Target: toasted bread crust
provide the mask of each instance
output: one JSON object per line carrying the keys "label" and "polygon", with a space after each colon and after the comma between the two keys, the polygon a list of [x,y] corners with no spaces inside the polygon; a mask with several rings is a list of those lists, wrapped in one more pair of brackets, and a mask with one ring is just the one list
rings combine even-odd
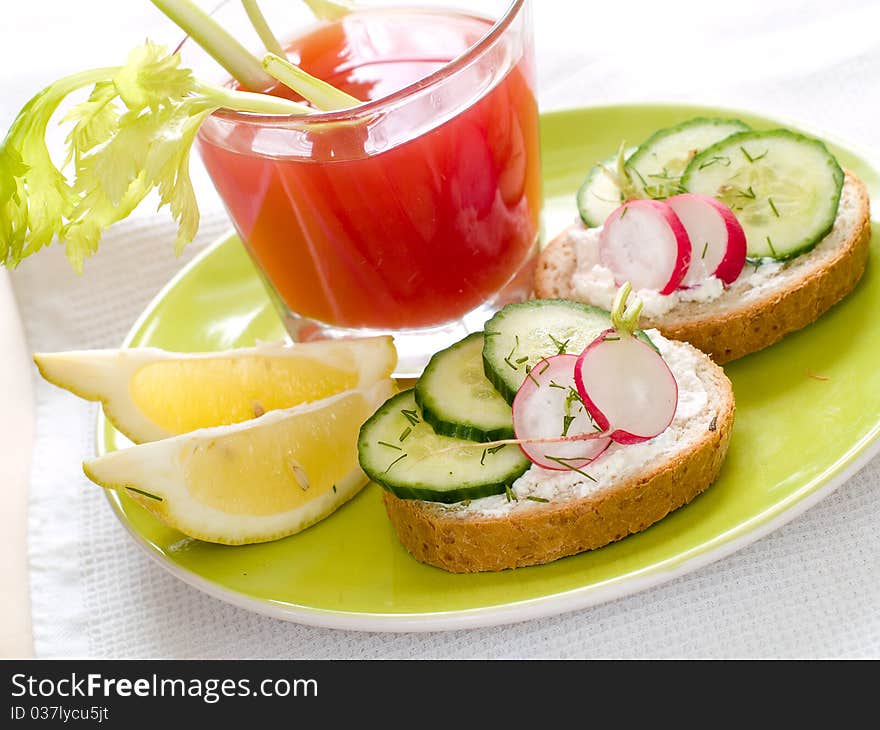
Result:
{"label": "toasted bread crust", "polygon": [[[807,271],[790,281],[786,288],[772,292],[758,300],[720,312],[705,312],[686,306],[657,318],[643,317],[642,326],[658,328],[665,337],[689,342],[709,355],[718,363],[725,363],[762,349],[780,340],[786,335],[810,324],[852,291],[864,272],[869,254],[871,234],[869,198],[865,184],[851,173],[847,173],[847,184],[853,186],[858,203],[858,220],[843,243],[821,267]],[[576,265],[575,249],[567,230],[547,245],[540,255],[535,278],[535,291],[538,298],[575,298],[571,284]]]}
{"label": "toasted bread crust", "polygon": [[708,385],[718,399],[713,431],[709,429],[687,452],[587,498],[556,503],[534,504],[531,509],[503,517],[478,516],[446,511],[434,503],[400,499],[386,492],[384,497],[387,513],[404,547],[419,561],[456,573],[501,570],[540,564],[602,546],[644,529],[695,498],[715,481],[726,455],[733,427],[735,408],[732,387],[722,370],[706,359]]}

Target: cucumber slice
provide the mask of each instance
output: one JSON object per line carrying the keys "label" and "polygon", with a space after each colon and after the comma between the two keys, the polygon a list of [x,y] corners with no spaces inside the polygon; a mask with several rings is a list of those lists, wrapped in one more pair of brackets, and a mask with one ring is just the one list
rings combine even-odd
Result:
{"label": "cucumber slice", "polygon": [[512,412],[510,407],[484,375],[482,356],[484,338],[482,332],[477,332],[433,356],[414,390],[415,400],[422,412],[424,420],[432,426],[437,434],[479,442],[513,438]]}
{"label": "cucumber slice", "polygon": [[829,233],[835,222],[845,174],[822,142],[785,129],[735,134],[705,150],[691,161],[681,181],[688,191],[712,195],[728,205],[735,213],[746,234],[748,258],[754,262],[765,259],[786,260],[810,250]]}
{"label": "cucumber slice", "polygon": [[646,140],[627,160],[626,167],[632,180],[646,197],[654,199],[663,199],[683,192],[681,177],[693,156],[733,134],[749,130],[749,126],[737,119],[695,118],[675,126],[659,130]]}
{"label": "cucumber slice", "polygon": [[590,170],[584,182],[578,191],[576,200],[579,213],[584,224],[588,227],[597,227],[603,225],[608,216],[624,202],[624,195],[614,176],[608,172],[614,169],[617,162],[616,156],[612,156],[603,162],[595,164]]}
{"label": "cucumber slice", "polygon": [[361,428],[358,443],[359,463],[369,478],[400,498],[452,503],[501,493],[529,468],[530,463],[515,444],[489,448],[479,443],[439,435],[423,419],[415,400],[414,390],[402,391],[387,401]]}
{"label": "cucumber slice", "polygon": [[508,305],[495,314],[485,325],[485,343],[483,349],[483,362],[485,374],[506,401],[512,403],[518,389],[534,364],[548,356],[567,353],[578,355],[603,331],[611,326],[609,314],[598,308],[571,301],[558,300],[534,300]]}

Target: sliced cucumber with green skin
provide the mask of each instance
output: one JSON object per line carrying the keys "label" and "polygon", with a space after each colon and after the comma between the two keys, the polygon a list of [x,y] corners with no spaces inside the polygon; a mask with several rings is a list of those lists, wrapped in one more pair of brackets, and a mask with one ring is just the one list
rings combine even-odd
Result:
{"label": "sliced cucumber with green skin", "polygon": [[390,398],[361,428],[358,443],[359,463],[368,477],[399,498],[452,503],[501,493],[529,468],[530,463],[515,444],[489,448],[479,443],[440,435],[424,420],[415,400],[414,390],[410,389]]}
{"label": "sliced cucumber with green skin", "polygon": [[479,442],[513,438],[512,410],[507,402],[502,398],[484,373],[482,357],[484,337],[482,331],[471,335],[432,357],[415,387],[415,399],[426,421],[432,426],[437,434]]}
{"label": "sliced cucumber with green skin", "polygon": [[681,177],[693,157],[707,148],[736,133],[746,131],[751,128],[739,119],[695,118],[675,126],[659,130],[638,147],[626,162],[626,172],[645,198],[664,199],[683,192]]}
{"label": "sliced cucumber with green skin", "polygon": [[577,206],[582,221],[588,227],[595,227],[602,226],[609,215],[624,202],[624,195],[613,174],[609,171],[614,169],[618,159],[614,155],[603,162],[595,164],[590,170],[584,182],[577,192]]}
{"label": "sliced cucumber with green skin", "polygon": [[715,196],[733,210],[746,234],[748,258],[753,262],[765,259],[787,260],[810,250],[830,232],[836,219],[844,178],[843,170],[821,141],[784,129],[735,134],[705,150],[691,161],[681,181],[687,191]]}
{"label": "sliced cucumber with green skin", "polygon": [[506,401],[512,403],[518,390],[532,366],[544,358],[558,354],[579,354],[602,332],[611,326],[609,314],[602,309],[567,300],[553,299],[549,300],[534,300],[508,305],[495,314],[485,325],[483,360],[485,374]]}

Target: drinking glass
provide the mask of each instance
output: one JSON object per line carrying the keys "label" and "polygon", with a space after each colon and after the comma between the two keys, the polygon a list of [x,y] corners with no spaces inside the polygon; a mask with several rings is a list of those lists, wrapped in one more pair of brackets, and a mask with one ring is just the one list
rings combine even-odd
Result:
{"label": "drinking glass", "polygon": [[[265,116],[220,110],[204,121],[197,138],[202,159],[293,340],[393,334],[399,355],[397,376],[417,377],[432,354],[481,327],[499,307],[530,295],[542,202],[530,0],[474,0],[466,12],[426,0],[413,7],[372,1],[337,23],[316,23],[299,0],[260,3],[293,60],[333,84],[340,75],[365,82],[354,90],[367,102],[348,110],[296,116]],[[260,55],[239,3],[226,3],[215,12],[216,19]],[[354,71],[322,61],[321,44],[337,43],[343,31],[356,57]],[[198,72],[208,58],[187,40],[184,60]],[[400,87],[398,72],[423,77]],[[212,78],[222,81],[215,66]]]}

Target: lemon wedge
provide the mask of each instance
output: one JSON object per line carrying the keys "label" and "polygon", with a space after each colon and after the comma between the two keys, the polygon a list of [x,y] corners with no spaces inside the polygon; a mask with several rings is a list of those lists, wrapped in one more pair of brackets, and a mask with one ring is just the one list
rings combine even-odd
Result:
{"label": "lemon wedge", "polygon": [[391,379],[383,379],[369,388],[346,391],[318,401],[271,412],[259,418],[236,424],[211,428],[116,451],[84,463],[83,468],[89,479],[105,488],[124,491],[154,515],[190,537],[211,542],[236,545],[268,541],[295,534],[327,516],[356,494],[368,481],[358,465],[357,442],[360,426],[396,391]]}
{"label": "lemon wedge", "polygon": [[275,344],[210,353],[175,353],[153,348],[79,351],[33,355],[43,378],[83,398],[102,402],[107,419],[122,433],[137,444],[154,441],[199,429],[242,422],[268,412],[318,400],[346,390],[364,388],[390,376],[397,362],[396,350],[390,336],[344,340],[329,340],[289,345]]}

